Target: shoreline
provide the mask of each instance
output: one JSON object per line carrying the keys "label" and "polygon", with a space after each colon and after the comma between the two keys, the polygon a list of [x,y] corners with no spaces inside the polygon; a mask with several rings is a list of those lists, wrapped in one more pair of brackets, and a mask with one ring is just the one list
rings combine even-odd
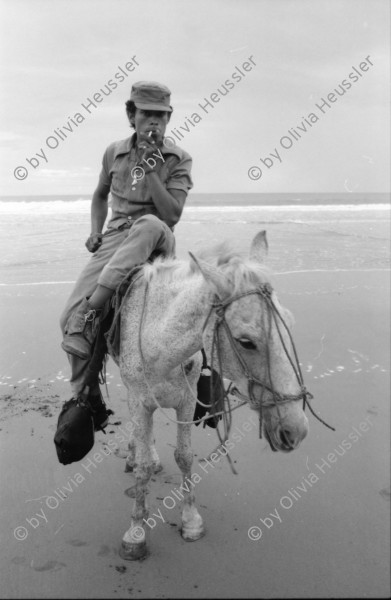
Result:
{"label": "shoreline", "polygon": [[[295,208],[300,205],[307,207],[325,205],[337,207],[341,205],[354,206],[369,204],[369,206],[382,205],[389,210],[391,203],[391,192],[344,193],[332,192],[312,193],[308,192],[262,193],[229,192],[225,193],[190,192],[186,202],[186,207],[195,208],[226,206],[244,207],[248,206],[259,207],[271,206],[275,207],[284,205],[288,208]],[[91,202],[93,189],[91,192],[78,194],[22,195],[0,195],[0,206],[12,203],[44,203],[55,202],[72,203],[78,201]]]}

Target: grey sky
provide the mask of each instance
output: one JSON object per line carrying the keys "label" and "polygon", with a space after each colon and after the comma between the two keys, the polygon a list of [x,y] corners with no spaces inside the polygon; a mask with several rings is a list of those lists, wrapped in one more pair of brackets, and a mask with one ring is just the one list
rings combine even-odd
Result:
{"label": "grey sky", "polygon": [[[98,178],[103,151],[110,142],[130,136],[124,108],[133,81],[155,79],[171,87],[174,112],[167,134],[175,127],[184,137],[177,143],[193,155],[194,192],[388,192],[390,182],[389,129],[389,0],[212,0],[192,2],[185,0],[78,0],[1,0],[2,42],[1,147],[1,194],[91,194]],[[89,114],[83,107],[133,56],[140,65],[108,96]],[[368,55],[373,65],[340,97],[324,113],[315,105],[333,91]],[[46,141],[57,128],[64,137],[55,148],[49,148]],[[12,174],[18,165],[28,168],[28,177],[20,182]],[[200,106],[215,92],[220,99],[205,112]],[[247,174],[252,165],[262,169],[261,179],[252,181]],[[280,156],[269,169],[259,160],[273,153]],[[217,92],[228,78],[234,85],[224,97]],[[85,118],[77,127],[68,121],[78,112]],[[319,119],[310,126],[302,122],[313,112]],[[245,74],[239,82],[231,77],[237,67]],[[35,170],[26,160],[35,156],[40,162]],[[241,66],[252,56],[251,70],[245,72]],[[42,149],[47,159],[36,157]],[[196,124],[193,114],[202,118]]]}

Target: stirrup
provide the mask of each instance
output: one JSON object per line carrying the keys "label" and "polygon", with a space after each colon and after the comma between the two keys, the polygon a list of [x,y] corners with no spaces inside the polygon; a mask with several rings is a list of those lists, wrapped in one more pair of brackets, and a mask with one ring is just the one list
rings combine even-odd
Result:
{"label": "stirrup", "polygon": [[91,395],[87,387],[87,393],[82,392],[82,396],[86,399],[92,415],[94,426],[95,431],[102,431],[105,433],[104,429],[108,424],[110,416],[114,414],[113,410],[107,408],[102,396],[100,389],[98,394]]}

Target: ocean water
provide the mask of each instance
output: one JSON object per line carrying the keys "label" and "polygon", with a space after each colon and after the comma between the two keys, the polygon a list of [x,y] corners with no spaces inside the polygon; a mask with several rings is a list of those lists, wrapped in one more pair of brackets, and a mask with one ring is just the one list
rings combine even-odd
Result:
{"label": "ocean water", "polygon": [[[192,194],[187,202],[180,222],[176,228],[177,250],[178,258],[185,258],[189,250],[194,251],[227,240],[242,251],[246,251],[254,235],[265,228],[269,242],[269,265],[275,272],[366,270],[390,270],[390,202],[387,194],[334,194]],[[0,197],[0,286],[55,284],[61,282],[73,282],[90,256],[83,245],[90,232],[90,197],[71,196],[39,197]]]}

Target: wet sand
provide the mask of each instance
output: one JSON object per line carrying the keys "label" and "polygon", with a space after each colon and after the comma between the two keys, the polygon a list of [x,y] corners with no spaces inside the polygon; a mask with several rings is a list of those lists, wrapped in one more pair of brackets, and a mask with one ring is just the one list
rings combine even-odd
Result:
{"label": "wet sand", "polygon": [[[180,510],[167,499],[181,482],[174,458],[175,426],[159,413],[156,418],[157,447],[165,469],[153,478],[149,495],[150,513],[161,511],[165,522],[158,522],[150,533],[150,556],[142,562],[125,562],[117,555],[120,541],[129,524],[133,475],[124,473],[124,459],[113,454],[104,457],[102,445],[125,428],[128,418],[125,391],[114,363],[108,362],[109,404],[116,411],[105,436],[99,432],[89,458],[99,451],[104,458],[87,470],[78,462],[65,467],[58,463],[52,440],[61,403],[70,397],[67,360],[59,347],[58,316],[71,284],[12,286],[0,289],[3,339],[0,438],[1,500],[0,597],[15,598],[274,597],[389,597],[389,515],[390,505],[389,460],[389,405],[390,377],[389,317],[390,313],[389,271],[347,271],[337,272],[301,272],[276,275],[274,280],[281,302],[295,314],[294,336],[308,389],[314,394],[313,408],[337,430],[332,432],[309,415],[310,432],[298,450],[288,455],[272,453],[265,440],[259,440],[256,426],[242,436],[231,453],[239,475],[233,475],[225,459],[205,473],[197,461],[216,446],[216,434],[212,429],[193,429],[194,468],[202,477],[195,490],[197,503],[206,525],[206,536],[194,543],[185,543],[179,535]],[[253,415],[245,406],[234,413],[234,427],[239,427]],[[249,540],[248,529],[258,536],[259,540]]]}

